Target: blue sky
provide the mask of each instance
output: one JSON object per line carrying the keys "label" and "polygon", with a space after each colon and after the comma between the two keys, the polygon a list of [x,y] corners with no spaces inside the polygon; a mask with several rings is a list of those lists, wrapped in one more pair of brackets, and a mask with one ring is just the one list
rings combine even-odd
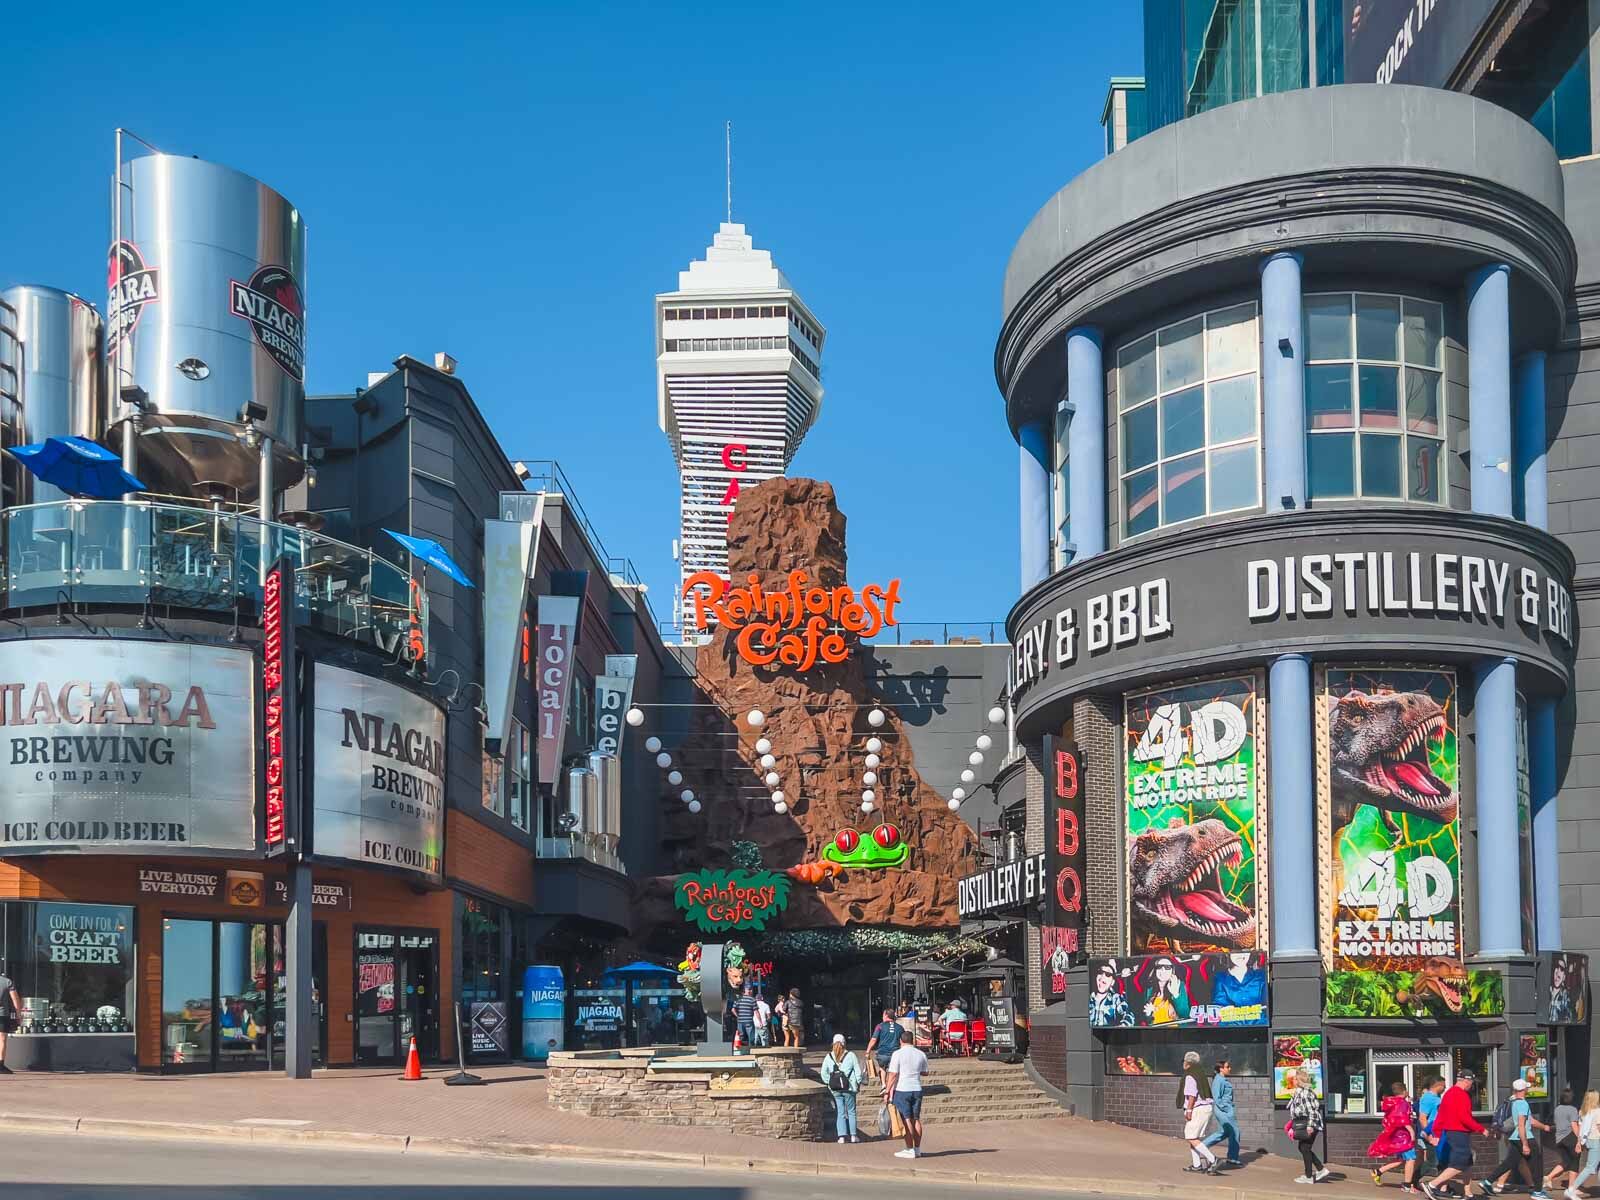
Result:
{"label": "blue sky", "polygon": [[8,94],[24,99],[8,127],[0,283],[45,282],[102,302],[113,128],[121,124],[166,150],[220,161],[258,177],[289,197],[307,221],[308,389],[349,391],[402,355],[447,350],[511,456],[559,459],[611,552],[631,557],[649,583],[657,616],[673,612],[677,510],[672,456],[655,420],[652,301],[707,244],[723,214],[723,120],[734,121],[734,211],[828,327],[823,415],[796,457],[792,472],[831,480],[847,518],[852,581],[902,577],[905,621],[1002,620],[1017,595],[1017,461],[991,371],[1003,268],[1016,234],[1055,189],[1102,155],[1098,117],[1108,76],[1140,70],[1138,5],[1056,1],[1048,4],[632,4],[387,6],[295,5],[138,5],[102,22],[77,9],[25,5],[6,20],[21,53],[10,56]]}

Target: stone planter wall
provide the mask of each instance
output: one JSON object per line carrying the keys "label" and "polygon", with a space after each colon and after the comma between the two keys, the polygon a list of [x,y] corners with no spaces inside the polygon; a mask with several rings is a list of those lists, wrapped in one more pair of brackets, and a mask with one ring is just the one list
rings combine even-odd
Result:
{"label": "stone planter wall", "polygon": [[833,1103],[825,1087],[806,1076],[798,1050],[769,1049],[742,1056],[738,1069],[728,1070],[722,1060],[708,1060],[705,1071],[681,1067],[651,1070],[652,1058],[671,1058],[674,1064],[691,1062],[680,1047],[615,1051],[552,1052],[548,1059],[548,1103],[562,1111],[660,1124],[705,1127],[765,1137],[809,1140],[833,1133]]}

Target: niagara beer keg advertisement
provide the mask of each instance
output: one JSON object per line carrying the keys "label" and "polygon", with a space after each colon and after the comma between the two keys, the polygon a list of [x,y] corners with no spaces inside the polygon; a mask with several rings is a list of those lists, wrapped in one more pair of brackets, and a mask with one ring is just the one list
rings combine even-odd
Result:
{"label": "niagara beer keg advertisement", "polygon": [[0,792],[5,802],[0,824],[0,849],[151,853],[155,852],[250,851],[256,847],[256,735],[253,657],[242,650],[97,638],[17,640],[0,648]]}
{"label": "niagara beer keg advertisement", "polygon": [[1245,675],[1131,694],[1126,700],[1126,780],[1127,856],[1130,950],[1136,954],[1251,950],[1257,946],[1257,711],[1255,678]]}
{"label": "niagara beer keg advertisement", "polygon": [[314,693],[314,854],[319,858],[337,858],[404,869],[432,876],[440,875],[444,818],[444,710],[402,688],[336,667],[317,664]]}

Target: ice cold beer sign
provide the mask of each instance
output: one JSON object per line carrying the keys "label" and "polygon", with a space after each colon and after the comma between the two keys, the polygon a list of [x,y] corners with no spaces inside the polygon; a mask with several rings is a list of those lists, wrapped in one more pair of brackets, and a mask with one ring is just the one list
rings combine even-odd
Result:
{"label": "ice cold beer sign", "polygon": [[1269,654],[1315,644],[1320,654],[1396,643],[1412,650],[1512,654],[1565,681],[1570,678],[1575,626],[1569,567],[1556,541],[1522,526],[1513,540],[1505,523],[1461,514],[1345,514],[1301,520],[1310,530],[1278,522],[1247,537],[1238,529],[1148,546],[1136,544],[1072,567],[1025,598],[1011,628],[1014,651],[1008,669],[1009,693],[1026,711],[1030,689],[1066,690],[1113,682],[1132,673],[1236,662],[1244,649]]}

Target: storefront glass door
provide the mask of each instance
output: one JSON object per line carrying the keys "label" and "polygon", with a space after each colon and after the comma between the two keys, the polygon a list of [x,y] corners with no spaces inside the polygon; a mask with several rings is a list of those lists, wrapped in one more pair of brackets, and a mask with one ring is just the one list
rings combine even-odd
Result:
{"label": "storefront glass door", "polygon": [[211,1066],[214,979],[213,958],[213,921],[168,919],[163,922],[162,975],[162,1063],[168,1066]]}
{"label": "storefront glass door", "polygon": [[421,1057],[432,1059],[438,1057],[439,1008],[437,998],[438,955],[436,934],[432,931],[366,930],[356,931],[356,1061],[377,1064],[400,1062],[408,1050],[411,1036],[416,1036]]}

